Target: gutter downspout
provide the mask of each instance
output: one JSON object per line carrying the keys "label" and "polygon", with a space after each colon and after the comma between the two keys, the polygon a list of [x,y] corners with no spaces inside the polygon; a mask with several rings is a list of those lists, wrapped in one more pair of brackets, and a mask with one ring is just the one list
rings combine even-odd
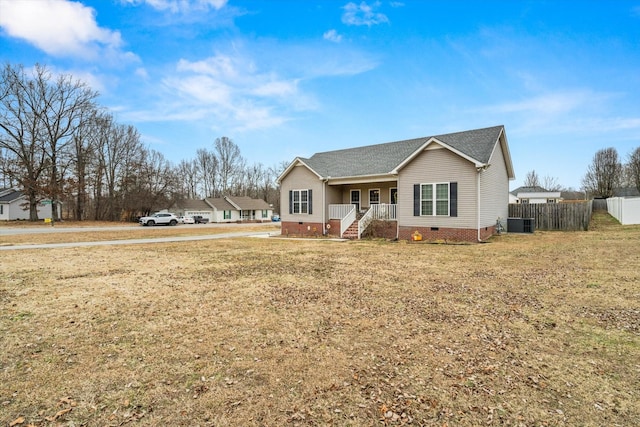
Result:
{"label": "gutter downspout", "polygon": [[480,176],[482,169],[478,167],[477,172],[477,241],[481,243],[480,228],[481,207],[480,194]]}
{"label": "gutter downspout", "polygon": [[322,222],[323,226],[322,235],[325,236],[326,234],[326,208],[327,210],[326,201],[326,185],[328,181],[328,179],[324,178],[322,180],[323,185],[322,186]]}
{"label": "gutter downspout", "polygon": [[480,184],[481,182],[480,177],[481,173],[489,168],[490,164],[486,164],[480,167],[476,167],[477,173],[477,241],[482,243],[481,236],[481,230],[480,232],[481,224],[481,199]]}
{"label": "gutter downspout", "polygon": [[[398,241],[399,239],[399,220],[398,216],[399,216],[398,212],[397,193],[396,194],[396,236],[395,240]],[[397,189],[400,188],[399,175],[396,173],[396,191],[398,191]],[[394,200],[390,200],[391,203]]]}

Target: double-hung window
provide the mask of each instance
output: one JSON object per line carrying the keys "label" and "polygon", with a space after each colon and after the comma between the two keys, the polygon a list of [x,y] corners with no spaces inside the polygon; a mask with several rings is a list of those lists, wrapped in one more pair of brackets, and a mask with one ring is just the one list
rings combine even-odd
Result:
{"label": "double-hung window", "polygon": [[443,183],[436,183],[416,184],[414,187],[414,216],[457,216],[457,183],[453,182],[445,182]]}
{"label": "double-hung window", "polygon": [[289,212],[292,214],[312,214],[312,190],[308,189],[302,189],[300,190],[291,190],[289,193],[289,202],[290,200]]}

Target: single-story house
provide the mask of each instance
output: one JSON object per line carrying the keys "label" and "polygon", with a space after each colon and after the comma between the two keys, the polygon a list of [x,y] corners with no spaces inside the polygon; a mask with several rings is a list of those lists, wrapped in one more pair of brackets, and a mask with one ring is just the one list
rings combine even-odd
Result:
{"label": "single-story house", "polygon": [[548,191],[540,186],[530,187],[522,186],[510,192],[510,203],[534,204],[549,203],[560,203],[563,199],[560,191]]}
{"label": "single-story house", "polygon": [[[0,220],[30,220],[30,213],[27,198],[22,191],[17,190],[10,188],[0,189]],[[48,200],[41,200],[37,206],[38,218],[43,219],[52,217],[52,213],[51,202]]]}
{"label": "single-story house", "polygon": [[506,229],[509,198],[509,181],[515,177],[504,126],[487,128],[340,150],[317,153],[309,158],[296,157],[278,178],[281,188],[281,215],[283,235],[311,236],[320,235],[360,238],[371,224],[376,224],[375,231],[385,237],[408,240],[483,241],[497,232],[497,221]]}
{"label": "single-story house", "polygon": [[255,199],[244,196],[225,196],[221,198],[189,199],[182,201],[171,207],[172,212],[179,216],[190,216],[199,215],[203,217],[208,218],[210,222],[219,223],[244,221],[251,222],[258,222],[271,221],[273,214],[273,208],[265,201],[261,199]]}

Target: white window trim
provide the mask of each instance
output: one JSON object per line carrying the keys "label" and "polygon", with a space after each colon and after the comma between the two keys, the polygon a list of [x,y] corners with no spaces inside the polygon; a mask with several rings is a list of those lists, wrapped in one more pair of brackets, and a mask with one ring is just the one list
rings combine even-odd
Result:
{"label": "white window trim", "polygon": [[357,192],[358,194],[358,208],[361,209],[362,209],[362,199],[361,190],[359,189],[351,189],[349,193],[349,204],[353,204],[352,193]]}
{"label": "white window trim", "polygon": [[[445,217],[449,217],[451,213],[451,187],[450,182],[436,182],[432,183],[420,183],[420,216],[430,216]],[[447,215],[438,215],[437,212],[437,185],[447,185]],[[422,210],[422,203],[424,199],[422,199],[422,187],[427,185],[432,187],[432,196],[431,200],[432,204],[432,213],[424,213]]]}
{"label": "white window trim", "polygon": [[[307,215],[309,211],[309,198],[308,193],[309,189],[292,189],[292,198],[291,202],[292,204],[292,215]],[[302,202],[302,193],[305,192],[307,196],[306,198],[306,202]],[[298,194],[299,198],[298,202],[295,201],[296,192]],[[302,209],[303,205],[306,205],[306,210],[304,213]],[[296,212],[296,203],[300,209]]]}
{"label": "white window trim", "polygon": [[[369,198],[369,207],[370,207],[374,204],[380,204],[381,202],[381,192],[379,188],[370,188],[369,190],[368,188]],[[378,193],[378,201],[374,203],[371,199],[371,192],[373,191],[377,191]]]}
{"label": "white window trim", "polygon": [[397,187],[393,187],[389,188],[389,204],[395,204],[392,197],[393,191],[394,189],[396,192],[396,198],[398,194],[398,192]]}

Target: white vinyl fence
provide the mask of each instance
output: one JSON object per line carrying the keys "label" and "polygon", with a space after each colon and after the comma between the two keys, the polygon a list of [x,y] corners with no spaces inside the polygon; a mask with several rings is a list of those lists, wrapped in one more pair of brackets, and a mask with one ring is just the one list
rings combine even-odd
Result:
{"label": "white vinyl fence", "polygon": [[625,225],[640,224],[640,197],[627,198],[617,197],[607,199],[607,211],[622,224]]}

